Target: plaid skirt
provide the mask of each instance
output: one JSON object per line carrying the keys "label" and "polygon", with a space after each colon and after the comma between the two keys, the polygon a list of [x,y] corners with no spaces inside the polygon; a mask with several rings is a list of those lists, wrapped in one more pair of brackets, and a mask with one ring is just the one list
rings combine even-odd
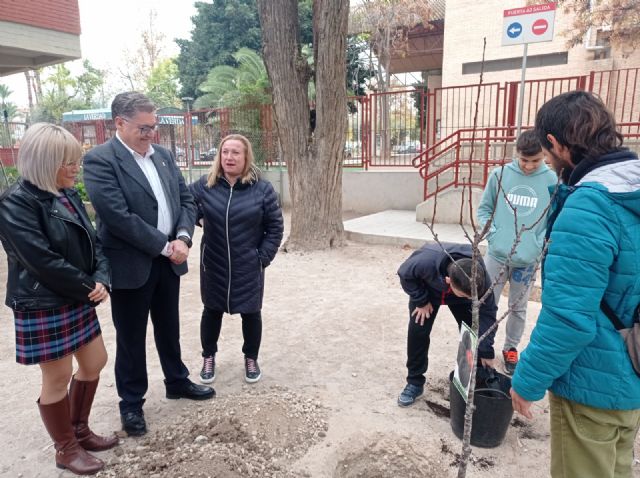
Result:
{"label": "plaid skirt", "polygon": [[74,352],[100,335],[101,331],[95,308],[85,304],[75,304],[47,310],[29,311],[14,311],[14,316],[16,340],[16,362],[26,365],[56,360]]}

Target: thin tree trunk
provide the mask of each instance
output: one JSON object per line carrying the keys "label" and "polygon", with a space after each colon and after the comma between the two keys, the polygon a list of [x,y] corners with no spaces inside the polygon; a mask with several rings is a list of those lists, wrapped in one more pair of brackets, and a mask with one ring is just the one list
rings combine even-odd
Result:
{"label": "thin tree trunk", "polygon": [[29,71],[25,71],[24,73],[27,86],[28,99],[29,111],[30,111],[30,113],[34,106],[31,85],[31,78],[30,73]]}
{"label": "thin tree trunk", "polygon": [[[464,420],[464,428],[462,440],[462,451],[458,471],[457,478],[465,478],[468,464],[472,451],[470,443],[472,428],[472,421],[475,408],[474,399],[475,394],[476,376],[477,366],[476,368],[478,350],[476,345],[474,353],[470,379],[468,390],[468,394]],[[472,330],[479,331],[479,315],[480,303],[478,299],[479,292],[476,286],[476,278],[479,272],[478,266],[481,256],[479,249],[480,238],[477,233],[472,242],[472,278],[471,282],[472,288]]]}
{"label": "thin tree trunk", "polygon": [[33,70],[35,81],[33,83],[35,95],[35,100],[36,104],[40,104],[42,97],[42,82],[40,72],[39,70]]}
{"label": "thin tree trunk", "polygon": [[348,13],[348,0],[318,0],[314,2],[314,37],[316,77],[316,129],[311,131],[307,88],[310,72],[300,50],[297,0],[259,0],[258,5],[262,27],[264,59],[273,90],[274,116],[288,170],[292,210],[290,235],[285,244],[287,250],[315,250],[344,245],[344,231],[341,217],[342,201],[342,163],[346,130],[346,40]]}

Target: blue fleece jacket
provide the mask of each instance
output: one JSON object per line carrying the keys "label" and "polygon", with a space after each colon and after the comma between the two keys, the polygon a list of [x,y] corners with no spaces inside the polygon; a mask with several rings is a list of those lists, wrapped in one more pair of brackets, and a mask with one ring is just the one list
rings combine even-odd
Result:
{"label": "blue fleece jacket", "polygon": [[[550,243],[543,270],[542,308],[528,346],[522,354],[512,381],[513,388],[527,401],[541,400],[547,389],[562,397],[592,407],[617,410],[640,409],[640,379],[635,373],[621,337],[599,307],[603,298],[627,327],[631,324],[634,310],[640,302],[640,162],[635,154],[628,151],[620,151],[599,158],[598,164],[609,163],[592,170],[575,183],[569,182],[570,186],[562,185],[554,200],[554,209],[550,218]],[[581,162],[572,175],[581,167]]]}
{"label": "blue fleece jacket", "polygon": [[[516,238],[517,231],[524,225],[529,226],[539,220],[550,202],[549,186],[557,184],[557,175],[544,164],[530,175],[526,175],[522,172],[517,159],[511,163],[493,170],[490,175],[477,212],[478,220],[482,226],[490,220],[495,206],[495,212],[487,238],[489,246],[488,253],[491,257],[502,263],[507,261]],[[542,250],[547,222],[545,217],[537,223],[533,229],[524,233],[513,255],[510,258],[510,264],[515,267],[524,267],[536,262]],[[514,208],[517,214],[517,227],[514,218]]]}

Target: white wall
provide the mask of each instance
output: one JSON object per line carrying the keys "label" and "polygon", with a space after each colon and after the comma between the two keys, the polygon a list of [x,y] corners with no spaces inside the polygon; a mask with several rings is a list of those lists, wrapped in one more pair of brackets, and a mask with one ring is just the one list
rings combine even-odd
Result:
{"label": "white wall", "polygon": [[[359,171],[345,169],[343,173],[343,210],[367,214],[392,209],[413,210],[423,201],[423,181],[416,170],[411,167],[406,170],[383,171],[379,170]],[[282,196],[283,206],[291,206],[288,182],[287,171],[262,171],[263,177],[271,182],[278,193],[283,192]],[[283,181],[281,186],[281,177]]]}

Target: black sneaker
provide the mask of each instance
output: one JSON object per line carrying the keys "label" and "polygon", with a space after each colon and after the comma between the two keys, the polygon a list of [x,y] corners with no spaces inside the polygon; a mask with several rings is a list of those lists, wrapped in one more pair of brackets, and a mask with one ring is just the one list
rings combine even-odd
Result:
{"label": "black sneaker", "polygon": [[397,400],[398,405],[402,407],[407,407],[415,403],[416,399],[423,394],[424,387],[412,384],[407,384],[404,389],[399,396]]}
{"label": "black sneaker", "polygon": [[200,379],[201,383],[206,384],[212,383],[215,379],[215,356],[206,356],[203,360],[203,365],[200,374]]}
{"label": "black sneaker", "polygon": [[507,350],[502,351],[504,363],[505,374],[511,376],[514,374],[518,361],[518,352],[516,348],[512,347]]}
{"label": "black sneaker", "polygon": [[254,383],[260,380],[261,376],[261,371],[259,366],[257,360],[245,357],[245,381],[248,383]]}

